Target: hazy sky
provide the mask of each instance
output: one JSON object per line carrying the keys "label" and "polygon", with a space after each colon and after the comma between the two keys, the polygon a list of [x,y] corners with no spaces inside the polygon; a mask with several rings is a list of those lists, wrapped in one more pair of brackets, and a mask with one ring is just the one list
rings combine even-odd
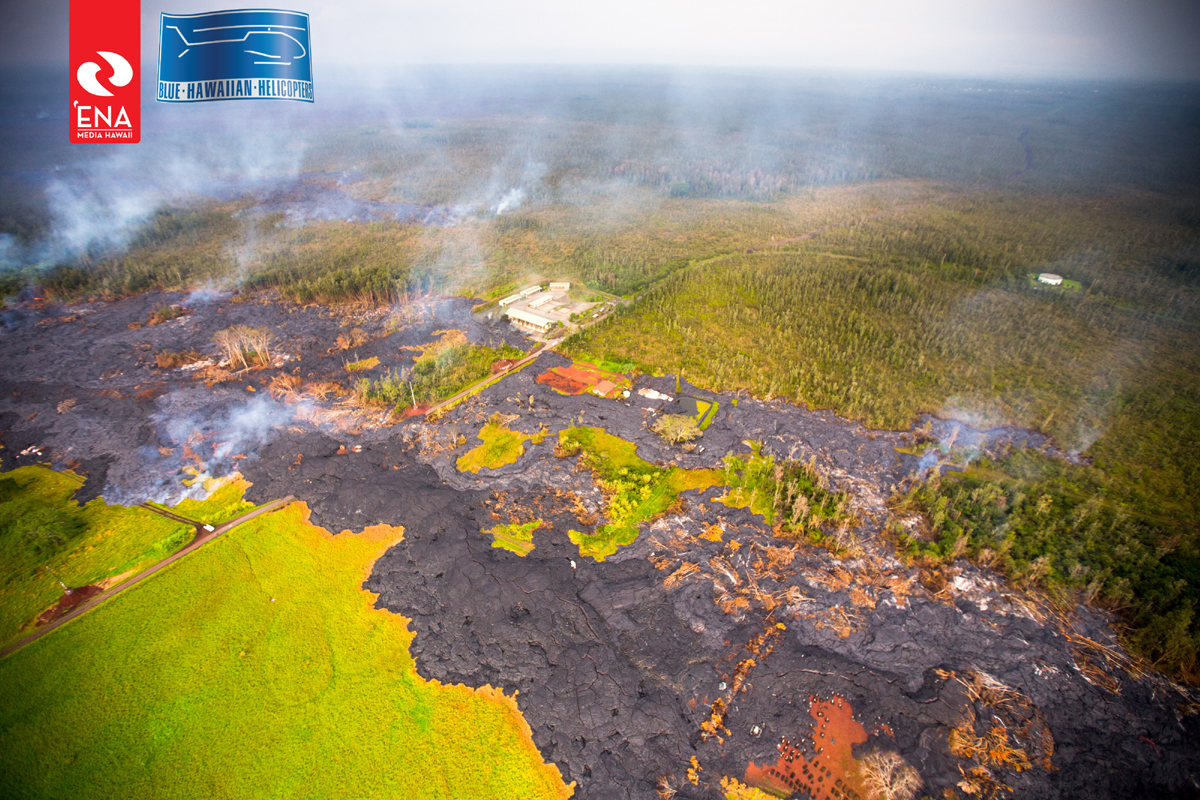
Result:
{"label": "hazy sky", "polygon": [[[443,63],[572,63],[698,65],[906,71],[999,76],[1137,77],[1200,79],[1200,0],[766,0],[725,1],[633,0],[574,2],[559,0],[400,0],[290,0],[258,6],[248,3],[142,0],[144,69],[153,69],[157,51],[158,15],[161,11],[192,13],[242,7],[281,7],[311,14],[314,65],[368,65]],[[0,62],[66,62],[68,3],[63,0],[4,0],[4,23],[0,28]]]}

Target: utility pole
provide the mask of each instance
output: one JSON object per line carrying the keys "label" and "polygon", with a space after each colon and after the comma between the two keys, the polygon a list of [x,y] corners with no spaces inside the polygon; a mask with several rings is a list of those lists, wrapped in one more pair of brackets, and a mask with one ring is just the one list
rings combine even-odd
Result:
{"label": "utility pole", "polygon": [[47,566],[42,567],[59,583],[63,590],[64,594],[71,592],[69,588],[59,577],[56,573]]}

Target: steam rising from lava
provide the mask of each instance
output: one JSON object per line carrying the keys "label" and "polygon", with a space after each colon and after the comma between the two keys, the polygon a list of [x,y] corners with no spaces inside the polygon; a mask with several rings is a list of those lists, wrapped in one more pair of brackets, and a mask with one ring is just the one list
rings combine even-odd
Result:
{"label": "steam rising from lava", "polygon": [[[159,400],[160,410],[152,417],[160,431],[163,449],[143,453],[152,462],[148,467],[159,467],[140,471],[149,480],[158,482],[143,493],[159,502],[174,503],[186,497],[202,497],[207,494],[204,485],[206,479],[223,476],[237,470],[237,462],[244,458],[255,458],[258,450],[270,440],[273,429],[292,424],[309,416],[312,404],[304,402],[286,406],[264,394],[209,414],[196,402],[205,400],[201,394],[192,390],[180,390],[166,395]],[[190,486],[182,482],[188,477]]]}

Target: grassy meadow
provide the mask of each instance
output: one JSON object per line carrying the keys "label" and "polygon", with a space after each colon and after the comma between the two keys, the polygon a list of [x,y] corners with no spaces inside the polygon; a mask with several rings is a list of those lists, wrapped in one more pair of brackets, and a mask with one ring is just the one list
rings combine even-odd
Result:
{"label": "grassy meadow", "polygon": [[80,507],[70,497],[82,484],[75,475],[58,473],[42,466],[26,466],[0,476],[0,607],[0,645],[6,645],[30,632],[37,616],[57,602],[64,592],[60,580],[72,589],[98,583],[106,586],[118,583],[168,556],[191,540],[195,532],[191,527],[137,507],[110,506],[98,498]]}
{"label": "grassy meadow", "polygon": [[570,532],[570,540],[579,547],[581,555],[591,557],[599,561],[617,552],[618,548],[636,541],[641,524],[667,512],[676,501],[681,492],[692,489],[703,489],[722,483],[721,472],[714,470],[686,470],[676,467],[664,469],[646,462],[636,454],[636,445],[593,427],[576,427],[560,431],[557,452],[565,457],[579,455],[584,465],[591,469],[596,483],[606,495],[605,513],[608,522],[591,533]]}
{"label": "grassy meadow", "polygon": [[417,675],[408,647],[412,637],[403,618],[372,607],[374,597],[360,588],[375,559],[403,536],[400,529],[381,526],[335,537],[308,523],[304,504],[295,504],[238,528],[147,581],[0,662],[0,786],[13,798],[376,797],[435,798],[563,798],[570,795],[556,768],[543,763],[513,698],[489,687],[478,689],[425,682]]}
{"label": "grassy meadow", "polygon": [[535,547],[532,538],[533,532],[546,525],[542,520],[533,520],[527,523],[515,523],[498,525],[484,531],[493,538],[492,546],[496,548],[505,549],[522,557],[528,555]]}
{"label": "grassy meadow", "polygon": [[604,513],[608,521],[590,533],[569,531],[570,540],[580,548],[580,554],[601,561],[637,539],[642,525],[672,511],[683,491],[723,487],[726,491],[714,500],[733,508],[747,508],[788,537],[811,544],[823,544],[837,551],[844,545],[828,533],[833,526],[849,520],[847,495],[832,490],[813,466],[764,454],[761,442],[749,443],[752,451],[742,455],[728,454],[720,469],[687,470],[677,467],[658,467],[638,457],[635,444],[593,427],[577,427],[561,430],[556,454],[562,457],[579,456],[582,464],[592,470],[595,482],[605,495]]}
{"label": "grassy meadow", "polygon": [[546,435],[545,431],[534,434],[524,434],[510,429],[494,416],[480,431],[478,437],[481,443],[458,458],[456,466],[459,471],[477,473],[482,469],[496,469],[516,462],[524,453],[524,443],[529,441],[535,444],[540,443]]}

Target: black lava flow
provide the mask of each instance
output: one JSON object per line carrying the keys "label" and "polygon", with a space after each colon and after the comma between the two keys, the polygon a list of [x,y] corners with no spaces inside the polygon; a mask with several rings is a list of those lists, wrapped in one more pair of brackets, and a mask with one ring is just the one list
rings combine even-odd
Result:
{"label": "black lava flow", "polygon": [[[378,560],[363,587],[378,594],[378,606],[411,619],[416,667],[425,678],[515,691],[543,757],[557,765],[583,798],[654,798],[664,777],[682,798],[719,797],[718,776],[743,777],[748,763],[774,763],[781,736],[801,743],[810,724],[808,697],[844,696],[870,736],[855,753],[878,747],[899,752],[921,773],[927,795],[940,796],[963,778],[948,748],[949,730],[965,716],[1023,726],[1031,711],[1000,711],[973,698],[951,674],[981,673],[1026,695],[1054,737],[1053,768],[1004,773],[1017,798],[1196,797],[1200,787],[1200,724],[1180,711],[1187,697],[1160,678],[1120,675],[1119,694],[1093,684],[1080,672],[1069,642],[1056,630],[1012,610],[995,590],[938,599],[926,592],[856,610],[845,588],[823,588],[804,577],[838,565],[823,549],[801,548],[794,576],[772,590],[799,589],[804,599],[776,610],[726,614],[715,601],[715,580],[695,577],[668,588],[652,561],[673,529],[687,529],[688,560],[704,565],[724,546],[694,535],[718,522],[747,548],[779,544],[760,517],[713,502],[714,491],[685,493],[678,511],[601,564],[581,556],[566,534],[581,525],[568,494],[598,505],[590,477],[552,454],[555,433],[572,424],[598,425],[631,442],[648,462],[710,468],[748,439],[821,466],[839,485],[882,498],[917,462],[896,452],[903,434],[865,430],[855,423],[781,403],[721,398],[721,413],[693,453],[667,447],[645,428],[659,405],[635,394],[626,402],[560,396],[533,381],[539,372],[566,360],[547,354],[536,365],[493,386],[434,426],[416,423],[351,436],[289,425],[277,428],[240,463],[256,503],[293,494],[310,505],[314,522],[336,532],[385,523],[404,526],[404,539]],[[224,414],[252,398],[243,381],[206,388],[176,371],[156,371],[152,355],[161,349],[210,351],[213,331],[234,324],[271,325],[297,360],[281,371],[303,376],[344,371],[342,361],[378,355],[386,367],[404,363],[400,346],[425,341],[438,329],[462,326],[474,342],[512,335],[470,322],[471,300],[446,301],[429,322],[389,335],[377,325],[371,342],[347,353],[327,349],[346,321],[320,309],[224,300],[194,309],[185,321],[134,330],[159,304],[183,299],[182,295],[146,295],[95,307],[22,312],[0,338],[0,459],[5,469],[39,461],[72,466],[90,476],[82,497],[144,498],[180,456],[163,423],[175,412]],[[453,468],[461,449],[440,454],[415,444],[418,433],[470,440],[496,411],[515,416],[510,426],[529,433],[545,425],[551,434],[511,466],[474,476]],[[534,533],[535,549],[525,557],[493,547],[487,534],[502,501],[506,512],[535,513],[549,525]],[[771,629],[774,648],[749,671],[743,691],[732,695],[723,687],[750,654],[746,646]],[[720,736],[702,738],[701,727],[718,697],[729,699]],[[813,621],[845,609],[855,613],[858,623],[842,633]],[[1112,641],[1104,620],[1085,612],[1077,622],[1088,637]],[[675,380],[641,377],[636,387],[676,394]],[[985,583],[996,577],[963,564],[963,579]],[[703,768],[698,786],[684,779],[693,756]],[[1045,446],[1034,434],[1010,432],[1021,445]],[[878,540],[877,522],[864,525],[861,537]]]}
{"label": "black lava flow", "polygon": [[[751,687],[735,697],[724,723],[730,732],[723,743],[701,740],[700,725],[750,640],[765,628],[761,614],[734,623],[715,605],[709,582],[686,583],[669,594],[647,558],[645,535],[619,559],[599,563],[581,557],[564,532],[577,524],[566,508],[533,536],[537,547],[525,558],[492,546],[482,530],[495,525],[487,506],[491,491],[452,489],[408,448],[384,441],[338,456],[339,442],[315,434],[270,445],[247,471],[255,502],[292,492],[310,503],[314,522],[336,532],[380,521],[405,526],[405,539],[378,560],[364,588],[379,594],[378,605],[412,620],[416,668],[427,679],[520,691],[518,699],[543,757],[559,766],[581,798],[654,798],[660,777],[667,776],[682,797],[721,797],[712,785],[693,786],[682,779],[693,755],[709,775],[741,777],[749,763],[774,763],[780,737],[798,738],[808,729],[808,697],[837,694],[848,700],[872,736],[863,748],[898,749],[939,792],[962,779],[946,743],[949,729],[973,704],[960,683],[938,673],[979,668],[1023,688],[1041,709],[1056,740],[1055,772],[1029,769],[1012,780],[1017,796],[1028,798],[1194,797],[1197,727],[1193,719],[1181,719],[1147,687],[1131,682],[1122,696],[1112,696],[1078,678],[1060,636],[1027,618],[964,622],[979,610],[911,600],[908,608],[878,609],[856,643],[820,637],[797,622],[751,675]],[[546,506],[548,498],[510,489],[514,506]],[[756,518],[745,511],[723,514],[752,535]],[[1035,679],[1034,664],[1057,679]],[[895,738],[878,733],[877,723],[886,723]],[[816,602],[838,605],[846,600],[829,596]],[[691,516],[704,498],[692,497]]]}

